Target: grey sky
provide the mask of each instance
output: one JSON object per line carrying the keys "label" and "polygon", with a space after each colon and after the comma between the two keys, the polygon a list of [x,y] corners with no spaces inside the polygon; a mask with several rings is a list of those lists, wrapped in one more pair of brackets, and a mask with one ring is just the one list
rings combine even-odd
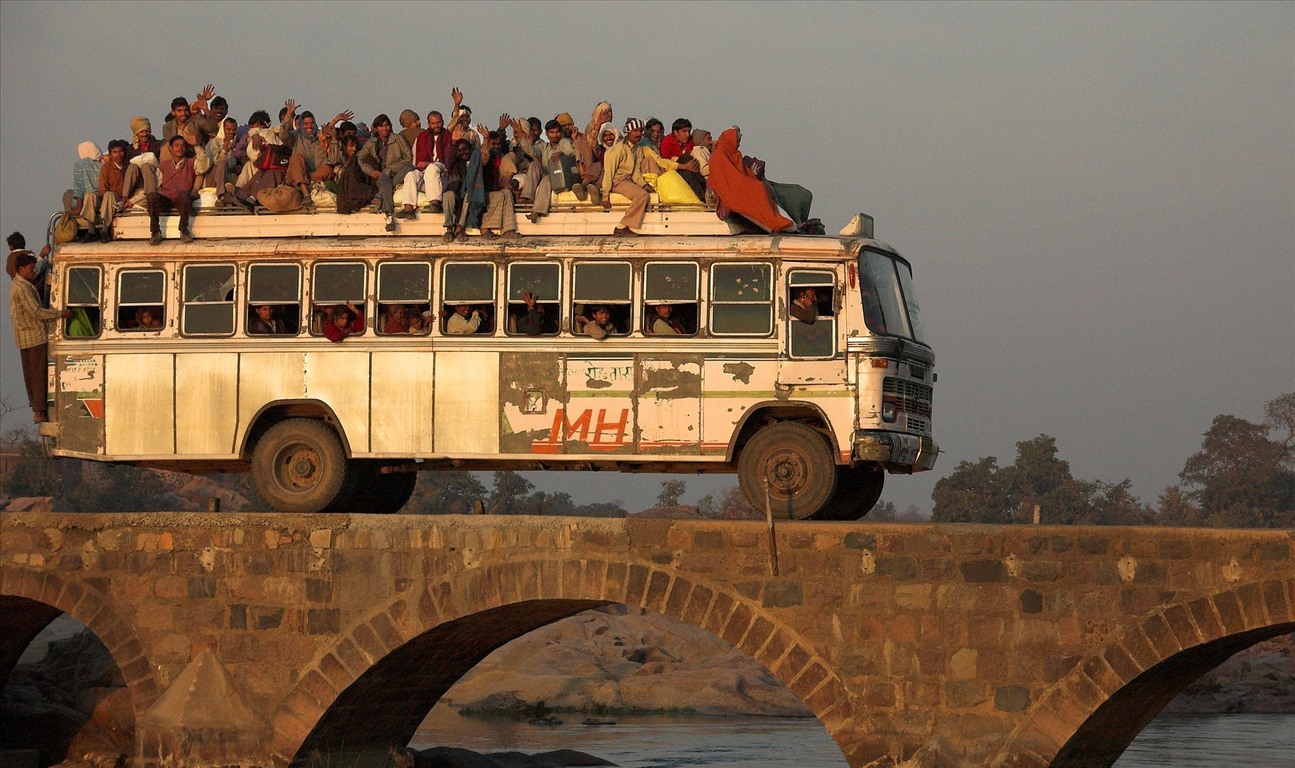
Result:
{"label": "grey sky", "polygon": [[[147,114],[159,133],[169,100],[213,82],[242,122],[258,107],[275,112],[289,96],[325,119],[345,108],[367,121],[379,112],[450,107],[449,88],[459,85],[477,116],[573,114],[581,125],[600,98],[613,102],[617,116],[685,117],[717,133],[732,123],[743,126],[743,150],[767,160],[770,178],[800,182],[815,192],[815,212],[835,231],[860,209],[876,216],[878,235],[910,258],[937,359],[936,435],[944,450],[934,473],[889,479],[884,499],[929,510],[933,483],[963,460],[992,454],[1010,464],[1016,441],[1051,433],[1078,476],[1115,482],[1129,476],[1145,501],[1172,482],[1216,413],[1261,420],[1263,403],[1295,385],[1295,3],[780,4],[660,3],[469,4],[240,4],[32,3],[0,1],[0,229],[22,231],[38,249],[48,217],[69,185],[78,141],[128,138],[130,116]],[[633,510],[651,501],[660,479],[566,473],[533,477],[544,490],[568,490],[580,501],[622,497]],[[3,291],[0,388],[18,406],[25,400]],[[735,483],[724,477],[692,481],[690,497]]]}

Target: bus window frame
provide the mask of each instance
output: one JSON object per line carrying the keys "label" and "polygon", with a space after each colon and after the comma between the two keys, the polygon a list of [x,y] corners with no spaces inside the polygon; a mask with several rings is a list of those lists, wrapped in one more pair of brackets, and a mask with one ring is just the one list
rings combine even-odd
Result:
{"label": "bus window frame", "polygon": [[[789,310],[785,320],[787,324],[786,345],[788,359],[801,360],[830,360],[838,358],[840,354],[840,346],[838,342],[839,320],[838,316],[840,289],[835,272],[824,268],[796,267],[787,270],[785,284],[788,304],[794,299],[795,292],[803,288],[830,288],[832,292],[827,303],[830,314],[822,314],[823,297],[819,297],[815,307],[815,322],[810,324],[795,318]],[[795,344],[798,330],[814,329],[817,333],[820,324],[826,320],[829,324],[829,337],[831,341],[831,355],[804,355],[795,353]],[[809,275],[822,278],[822,282],[796,282],[796,276]]]}
{"label": "bus window frame", "polygon": [[[433,294],[433,306],[439,306],[441,311],[435,324],[437,336],[449,338],[461,338],[465,336],[488,336],[493,334],[496,327],[499,287],[499,265],[493,261],[475,260],[468,261],[450,260],[442,260],[439,272],[441,274],[440,295]],[[490,268],[490,278],[488,282],[491,297],[487,300],[460,300],[464,297],[446,295],[446,291],[450,283],[447,273],[452,267],[483,266]],[[491,327],[489,331],[479,329],[472,334],[456,334],[445,332],[446,324],[456,305],[462,303],[474,309],[480,309],[484,304],[489,306],[489,320]]]}
{"label": "bus window frame", "polygon": [[[708,327],[711,336],[727,338],[770,338],[777,332],[774,309],[777,284],[777,275],[772,261],[724,261],[710,264],[707,277],[708,289],[707,313]],[[723,270],[735,267],[761,267],[765,269],[768,282],[768,298],[764,300],[752,301],[717,299],[715,290],[717,275]],[[752,332],[721,332],[715,330],[715,312],[717,308],[733,306],[756,306],[767,305],[769,312],[768,330],[760,333]]]}
{"label": "bus window frame", "polygon": [[[633,315],[634,291],[634,271],[632,262],[619,260],[583,260],[572,260],[570,267],[571,283],[568,305],[570,310],[569,328],[572,335],[582,336],[587,335],[576,330],[577,304],[583,304],[584,316],[592,321],[593,307],[606,306],[611,312],[611,318],[618,330],[610,336],[626,336],[632,333],[634,319]],[[578,270],[583,266],[623,266],[626,270],[625,296],[621,298],[594,298],[585,300],[578,294],[576,282]]]}
{"label": "bus window frame", "polygon": [[[114,272],[114,332],[129,334],[144,334],[149,333],[160,334],[167,329],[167,310],[168,276],[166,268],[150,267],[120,267]],[[134,302],[128,303],[123,302],[122,297],[124,278],[135,274],[161,274],[160,296],[158,301],[145,303]],[[161,315],[158,319],[161,324],[158,328],[123,328],[121,322],[122,310],[134,307],[137,314],[142,308],[160,307]]]}
{"label": "bus window frame", "polygon": [[[433,262],[420,260],[408,261],[391,259],[378,262],[374,270],[374,298],[375,308],[374,327],[375,335],[387,337],[412,335],[424,336],[430,333],[434,292],[434,276],[435,270]],[[383,270],[389,266],[401,267],[406,266],[426,266],[426,288],[425,297],[420,300],[399,300],[383,301]],[[418,306],[425,304],[428,322],[424,324],[424,330],[417,333],[406,331],[402,333],[388,333],[384,330],[386,311],[385,307],[397,305]]]}
{"label": "bus window frame", "polygon": [[[701,323],[700,309],[701,305],[702,272],[700,263],[696,261],[671,261],[656,260],[644,262],[640,293],[641,301],[641,331],[643,335],[656,337],[663,336],[650,330],[650,324],[655,322],[654,311],[650,313],[649,308],[658,305],[667,304],[675,307],[688,305],[692,305],[693,331],[676,335],[683,337],[695,337],[700,333]],[[681,267],[691,267],[693,272],[693,295],[691,299],[669,298],[658,299],[649,295],[651,281],[649,273],[654,266]]]}
{"label": "bus window frame", "polygon": [[[236,335],[238,324],[238,300],[239,272],[238,265],[233,262],[202,263],[189,263],[181,264],[180,297],[180,317],[178,328],[180,337],[193,338],[227,338]],[[188,276],[189,270],[194,269],[219,268],[221,267],[229,268],[231,272],[233,297],[229,300],[211,301],[187,300]],[[186,309],[190,306],[219,306],[228,304],[230,313],[230,330],[226,332],[212,333],[192,332],[186,331]]]}
{"label": "bus window frame", "polygon": [[[535,338],[559,336],[562,331],[562,308],[565,302],[564,293],[564,260],[519,259],[505,264],[505,280],[503,329],[506,336]],[[514,268],[527,266],[557,269],[555,284],[558,295],[552,298],[532,295],[537,306],[541,307],[544,313],[550,315],[546,322],[551,324],[551,330],[544,331],[534,336],[515,330],[508,330],[513,319],[512,308],[526,306],[521,293],[516,300],[512,299]]]}
{"label": "bus window frame", "polygon": [[[63,338],[79,340],[96,339],[102,336],[104,329],[104,267],[97,265],[78,265],[74,264],[68,266],[64,272],[64,308],[73,310],[74,314],[77,309],[86,310],[93,309],[97,314],[97,318],[91,318],[92,324],[95,328],[95,333],[89,336],[69,336],[67,332],[74,318],[68,318],[63,324]],[[71,300],[73,273],[79,270],[93,271],[98,276],[94,293],[94,303],[76,302]]]}
{"label": "bus window frame", "polygon": [[[257,339],[295,337],[299,336],[303,329],[302,317],[303,293],[303,269],[301,263],[289,261],[254,261],[246,264],[244,277],[246,286],[244,293],[244,309],[242,316],[244,325],[242,331],[244,337]],[[257,267],[278,268],[290,267],[296,269],[296,299],[291,301],[279,300],[261,300],[253,295],[253,272]],[[296,331],[271,336],[248,333],[248,319],[256,306],[267,305],[279,307],[295,307],[297,315],[296,320]]]}
{"label": "bus window frame", "polygon": [[[331,261],[317,260],[311,264],[310,275],[310,312],[311,316],[308,333],[310,336],[323,338],[326,313],[324,307],[336,307],[354,304],[364,316],[363,330],[350,335],[357,336],[367,335],[373,316],[368,310],[368,296],[369,278],[371,270],[369,264],[362,260]],[[340,268],[361,266],[362,283],[357,298],[338,301],[328,300],[319,300],[316,295],[316,286],[319,281],[319,268]],[[318,331],[314,322],[320,320]]]}

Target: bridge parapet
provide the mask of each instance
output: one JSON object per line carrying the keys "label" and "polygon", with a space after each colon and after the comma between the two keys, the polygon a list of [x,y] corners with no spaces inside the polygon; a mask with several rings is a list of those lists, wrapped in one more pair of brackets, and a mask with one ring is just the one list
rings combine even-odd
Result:
{"label": "bridge parapet", "polygon": [[[937,765],[1046,765],[1082,749],[1088,755],[1121,750],[1141,726],[1146,700],[1132,708],[1126,696],[1177,692],[1222,651],[1295,629],[1295,532],[1019,526],[783,523],[777,528],[779,575],[773,575],[765,527],[749,522],[570,518],[227,514],[17,514],[0,515],[0,605],[8,616],[30,615],[0,636],[0,661],[49,619],[48,606],[69,613],[98,633],[123,669],[137,714],[147,722],[169,722],[154,709],[178,679],[200,679],[192,664],[218,665],[246,709],[265,726],[266,737],[246,748],[243,764],[282,765],[363,741],[375,751],[408,738],[436,699],[461,675],[497,646],[546,623],[601,603],[624,602],[709,630],[753,656],[801,697],[839,743],[851,765],[894,765],[922,751]],[[166,761],[143,744],[135,757],[142,767]],[[225,751],[208,764],[230,761]]]}

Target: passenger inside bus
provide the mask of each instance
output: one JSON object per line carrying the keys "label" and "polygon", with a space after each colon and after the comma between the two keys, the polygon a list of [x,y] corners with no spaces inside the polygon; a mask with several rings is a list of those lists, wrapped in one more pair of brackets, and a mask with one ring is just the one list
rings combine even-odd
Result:
{"label": "passenger inside bus", "polygon": [[119,308],[117,315],[117,330],[132,331],[138,331],[157,330],[163,328],[164,310],[162,306],[126,306]]}
{"label": "passenger inside bus", "polygon": [[408,333],[411,335],[424,335],[428,333],[428,328],[426,324],[426,319],[425,314],[419,313],[411,316],[409,319]]}
{"label": "passenger inside bus", "polygon": [[248,334],[269,335],[283,335],[289,333],[283,318],[278,316],[274,305],[264,304],[251,309],[247,329]]}
{"label": "passenger inside bus", "polygon": [[675,316],[676,306],[671,304],[649,305],[646,315],[648,319],[645,323],[647,333],[657,335],[685,335],[690,333],[680,318]]}
{"label": "passenger inside bus", "polygon": [[587,320],[582,324],[577,332],[598,340],[604,339],[611,335],[620,335],[622,331],[612,322],[610,308],[604,305],[594,307]]}
{"label": "passenger inside bus", "polygon": [[795,290],[794,297],[789,307],[789,312],[795,319],[808,324],[813,324],[819,315],[818,298],[816,289],[812,287],[805,287]]}
{"label": "passenger inside bus", "polygon": [[452,307],[445,306],[442,312],[444,319],[444,333],[456,335],[480,333],[486,333],[490,331],[491,327],[488,321],[488,311],[468,304],[457,304]]}
{"label": "passenger inside bus", "polygon": [[336,305],[325,308],[328,316],[323,324],[322,334],[332,342],[339,343],[353,335],[363,335],[365,328],[365,321],[363,311],[352,302],[348,302],[344,305]]}
{"label": "passenger inside bus", "polygon": [[532,336],[557,334],[556,319],[557,304],[549,302],[542,303],[529,291],[525,291],[521,302],[510,301],[509,333]]}

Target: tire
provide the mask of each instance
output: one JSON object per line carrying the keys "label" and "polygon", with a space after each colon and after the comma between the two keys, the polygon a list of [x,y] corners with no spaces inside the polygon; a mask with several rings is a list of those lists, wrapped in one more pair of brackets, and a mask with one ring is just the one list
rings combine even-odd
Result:
{"label": "tire", "polygon": [[252,457],[253,480],[260,497],[275,511],[289,513],[312,513],[322,511],[336,500],[346,477],[347,461],[337,433],[324,422],[306,419],[290,419],[273,425],[256,444]]}
{"label": "tire", "polygon": [[837,485],[837,474],[833,455],[824,436],[806,425],[796,422],[781,422],[761,428],[750,440],[741,452],[738,463],[739,487],[757,512],[763,512],[766,507],[766,482],[768,489],[768,501],[775,519],[806,519],[818,512],[832,497]]}
{"label": "tire", "polygon": [[885,478],[885,472],[878,464],[867,464],[854,467],[838,467],[837,489],[824,508],[814,515],[815,520],[845,521],[862,519],[875,506],[883,491]]}
{"label": "tire", "polygon": [[416,472],[395,472],[382,474],[380,465],[372,465],[365,468],[361,476],[354,495],[351,511],[374,514],[393,514],[399,512],[411,498],[417,482],[418,476]]}

